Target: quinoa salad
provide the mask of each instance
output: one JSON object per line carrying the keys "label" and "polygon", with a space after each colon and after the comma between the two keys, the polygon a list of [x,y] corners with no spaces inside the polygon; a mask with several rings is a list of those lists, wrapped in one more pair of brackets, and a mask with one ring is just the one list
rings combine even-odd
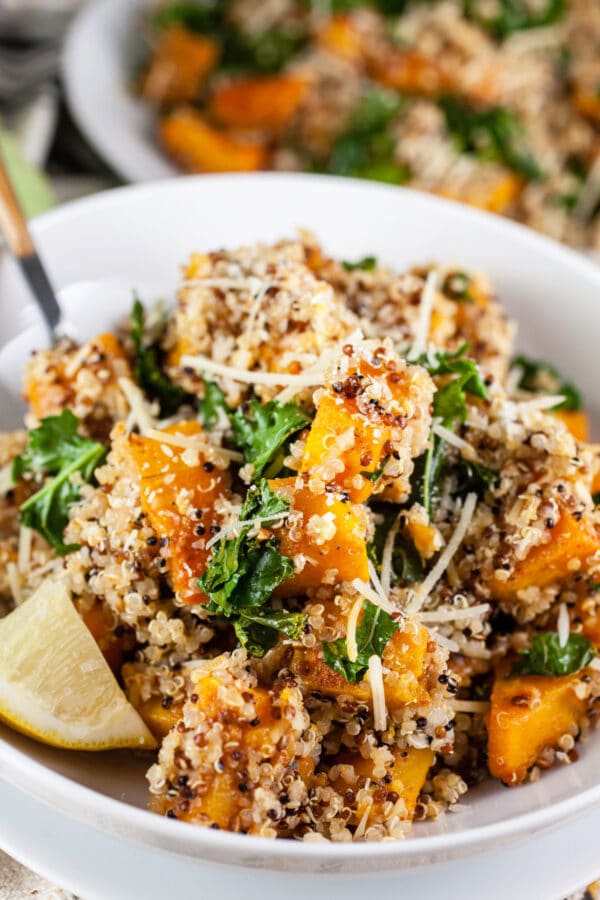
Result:
{"label": "quinoa salad", "polygon": [[600,251],[600,5],[594,0],[344,0],[193,0],[154,3],[139,31],[139,68],[133,80],[136,93],[156,111],[156,138],[167,155],[185,172],[251,171],[267,169],[330,173],[404,184],[508,216],[573,246]]}
{"label": "quinoa salad", "polygon": [[553,766],[572,764],[596,717],[600,691],[600,447],[591,444],[581,397],[550,363],[514,355],[514,329],[485,275],[439,262],[396,273],[370,255],[356,261],[331,258],[309,232],[296,239],[192,255],[184,269],[174,309],[146,308],[136,298],[126,323],[79,346],[65,340],[32,356],[25,371],[26,429],[0,438],[0,597],[5,612],[22,607],[46,579],[58,579],[159,748],[148,760],[149,808],[159,815],[213,829],[300,840],[373,841],[406,837],[412,824],[460,808],[469,789],[493,778],[516,790]]}

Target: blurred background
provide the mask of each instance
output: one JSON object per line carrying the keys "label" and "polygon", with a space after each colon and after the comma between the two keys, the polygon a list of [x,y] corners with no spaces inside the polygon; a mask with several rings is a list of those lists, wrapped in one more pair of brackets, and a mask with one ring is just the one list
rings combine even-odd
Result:
{"label": "blurred background", "polygon": [[64,102],[60,79],[60,56],[69,22],[83,3],[79,0],[0,0],[0,149],[7,161],[28,216],[33,216],[58,203],[116,185],[119,181],[90,149],[73,124]]}

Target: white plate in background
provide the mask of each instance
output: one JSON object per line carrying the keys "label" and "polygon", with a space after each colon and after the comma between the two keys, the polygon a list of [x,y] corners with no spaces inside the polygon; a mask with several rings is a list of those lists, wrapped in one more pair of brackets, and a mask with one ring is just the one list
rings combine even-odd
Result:
{"label": "white plate in background", "polygon": [[65,43],[62,64],[63,81],[71,112],[84,135],[110,168],[126,181],[139,182],[164,178],[178,174],[178,170],[161,151],[155,135],[155,114],[152,108],[134,96],[131,86],[144,49],[142,25],[145,11],[149,8],[149,0],[94,0],[83,8],[72,24]]}
{"label": "white plate in background", "polygon": [[[431,261],[453,261],[488,273],[509,313],[520,321],[520,347],[552,361],[581,388],[588,408],[599,422],[597,336],[600,332],[600,270],[576,254],[516,224],[417,192],[350,180],[303,175],[262,174],[193,177],[117,190],[80,201],[43,216],[34,225],[34,234],[56,285],[65,290],[69,314],[84,334],[112,326],[129,308],[132,289],[140,286],[145,296],[169,293],[176,287],[179,268],[190,252],[290,236],[298,225],[312,228],[330,253],[351,259],[373,254],[394,268]],[[147,856],[159,861],[166,885],[189,879],[190,892],[201,876],[214,877],[213,863],[220,862],[219,893],[224,900],[239,894],[240,882],[257,895],[262,882],[289,894],[301,875],[321,873],[308,892],[354,900],[365,895],[365,882],[357,876],[369,874],[368,889],[387,897],[393,885],[399,896],[414,896],[415,868],[423,868],[423,885],[438,877],[440,892],[451,874],[465,882],[459,900],[471,900],[476,855],[484,853],[489,861],[489,897],[496,897],[496,886],[511,884],[512,896],[553,900],[551,895],[536,890],[554,872],[556,887],[576,855],[568,837],[584,813],[595,827],[579,828],[577,855],[590,870],[600,870],[596,837],[600,823],[600,733],[581,746],[578,764],[546,772],[538,782],[511,791],[492,781],[467,795],[465,811],[415,826],[410,840],[394,843],[344,845],[274,842],[197,828],[146,813],[145,762],[127,754],[85,754],[56,751],[4,729],[0,731],[0,778],[53,807],[54,829],[69,834],[69,817],[85,824],[82,835],[107,834],[113,843],[136,842]],[[19,372],[30,348],[44,341],[43,328],[23,332],[23,322],[33,315],[17,269],[4,260],[0,264],[0,339],[11,342],[0,352],[0,405],[5,429],[18,424]],[[23,859],[9,810],[16,792],[0,784],[1,819],[0,842]],[[525,846],[520,859],[531,859],[532,871],[526,893],[518,894],[517,871],[503,870],[503,862]],[[97,864],[98,898],[115,873],[100,855]],[[25,860],[35,868],[37,851],[41,870],[56,879],[58,874],[42,867],[42,848],[32,845]],[[552,843],[552,828],[564,830],[565,840]],[[545,858],[537,853],[537,846],[551,848]]]}

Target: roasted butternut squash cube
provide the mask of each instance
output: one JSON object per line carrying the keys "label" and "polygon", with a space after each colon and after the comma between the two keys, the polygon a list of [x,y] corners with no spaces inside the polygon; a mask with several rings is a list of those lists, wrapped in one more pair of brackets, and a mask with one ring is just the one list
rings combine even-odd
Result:
{"label": "roasted butternut squash cube", "polygon": [[589,419],[586,413],[581,410],[555,410],[551,413],[565,424],[571,435],[579,442],[588,442],[590,430],[589,425]]}
{"label": "roasted butternut squash cube", "polygon": [[[424,671],[429,635],[425,628],[411,625],[410,630],[394,632],[382,655],[384,689],[387,708],[390,713],[400,712],[407,704],[427,702],[428,694],[421,682]],[[295,648],[290,667],[298,679],[303,690],[307,692],[315,691],[327,697],[348,696],[366,705],[371,706],[371,688],[366,678],[356,684],[349,682],[324,663],[321,646],[310,649]]]}
{"label": "roasted butternut squash cube", "polygon": [[179,721],[182,715],[182,704],[178,704],[174,703],[168,706],[164,706],[161,698],[157,696],[153,696],[147,700],[135,705],[136,710],[145,723],[152,734],[159,741],[163,739]]}
{"label": "roasted butternut squash cube", "polygon": [[288,123],[300,105],[308,87],[308,82],[302,78],[284,74],[234,81],[216,88],[209,101],[208,109],[212,116],[222,124],[230,127],[242,129],[263,129],[271,131],[279,131]]}
{"label": "roasted butternut squash cube", "polygon": [[257,141],[251,141],[233,136],[208,124],[199,113],[188,107],[180,107],[162,118],[159,124],[159,137],[167,153],[185,170],[194,173],[213,173],[239,171],[257,171],[266,167],[268,160],[268,152],[265,145]]}
{"label": "roasted butternut squash cube", "polygon": [[[311,482],[316,479],[325,484],[333,483],[356,503],[364,502],[373,491],[378,471],[389,456],[408,461],[426,448],[427,427],[418,427],[428,420],[433,390],[430,378],[416,366],[408,366],[385,351],[383,356],[368,359],[361,353],[356,353],[348,361],[339,380],[334,379],[317,402],[317,411],[308,435],[301,464],[301,471],[310,474]],[[407,469],[406,462],[400,469]]]}
{"label": "roasted butternut squash cube", "polygon": [[600,98],[597,92],[580,88],[574,92],[573,101],[576,108],[583,116],[595,122],[600,123]]}
{"label": "roasted butternut squash cube", "polygon": [[[205,547],[210,535],[210,526],[216,522],[214,507],[216,499],[228,492],[230,480],[228,473],[210,464],[206,468],[200,440],[195,446],[193,438],[201,434],[201,425],[195,421],[182,421],[164,429],[165,442],[133,434],[128,437],[128,446],[140,479],[141,506],[156,534],[168,540],[168,570],[174,590],[179,600],[184,604],[206,603],[208,599],[198,586],[197,581],[204,572],[211,551]],[[167,440],[170,435],[188,447],[175,445]]]}
{"label": "roasted butternut squash cube", "polygon": [[[188,779],[173,779],[184,786],[176,797],[166,792],[152,798],[151,807],[158,812],[165,813],[170,810],[178,819],[205,825],[215,825],[225,830],[255,832],[257,827],[253,811],[256,790],[273,791],[277,797],[284,793],[284,783],[288,786],[295,780],[301,783],[310,778],[314,767],[311,759],[300,761],[296,755],[300,746],[298,725],[303,726],[302,703],[298,689],[287,687],[271,690],[222,680],[217,674],[206,673],[194,684],[195,704],[200,715],[200,728],[195,734],[184,726],[180,733],[173,732],[172,746],[163,746],[161,758],[170,775],[185,771]],[[195,748],[192,758],[187,757],[188,742]],[[274,809],[280,812],[280,800],[274,800]],[[193,791],[185,790],[189,780],[194,786]],[[260,817],[264,816],[264,810],[259,807]]]}
{"label": "roasted butternut squash cube", "polygon": [[343,14],[337,14],[328,18],[318,31],[316,38],[317,44],[334,55],[353,63],[358,63],[364,60],[365,56],[364,43],[351,15]]}
{"label": "roasted butternut squash cube", "polygon": [[495,167],[486,174],[480,173],[478,178],[467,184],[458,186],[451,184],[444,185],[436,190],[437,195],[462,202],[477,208],[497,213],[504,213],[513,205],[520,195],[523,189],[524,183],[522,179],[510,171]]}
{"label": "roasted butternut squash cube", "polygon": [[315,588],[324,583],[338,583],[356,578],[368,581],[368,565],[365,524],[352,504],[341,500],[336,495],[329,493],[313,494],[303,478],[272,479],[269,484],[274,493],[291,501],[291,515],[289,524],[273,531],[280,542],[279,552],[303,564],[279,589],[281,596],[296,596],[304,594],[308,588]]}
{"label": "roasted butternut squash cube", "polygon": [[[352,811],[350,822],[354,826],[362,822],[362,828],[389,821],[394,815],[401,819],[412,819],[420,792],[435,758],[434,754],[429,748],[421,749],[411,748],[405,749],[391,748],[393,760],[384,773],[375,775],[375,764],[371,758],[364,759],[359,753],[342,752],[335,760],[335,764],[341,768],[339,774],[332,784],[335,790],[342,794],[349,790],[353,792],[355,800],[349,804]],[[369,787],[361,790],[359,779],[369,779]]]}
{"label": "roasted butternut squash cube", "polygon": [[548,747],[555,747],[561,736],[578,727],[586,708],[586,701],[578,696],[577,687],[581,682],[579,674],[560,677],[521,675],[511,678],[505,677],[510,669],[510,662],[504,662],[497,671],[491,696],[491,706],[487,718],[488,740],[488,767],[491,774],[510,786],[521,784],[543,750]]}
{"label": "roasted butternut squash cube", "polygon": [[196,99],[207,77],[217,64],[220,54],[220,47],[213,39],[191,32],[178,24],[164,30],[160,34],[149,65],[142,78],[139,89],[141,94],[146,101],[160,106],[187,102]]}
{"label": "roasted butternut squash cube", "polygon": [[454,85],[454,80],[439,61],[414,50],[398,49],[372,62],[371,73],[375,79],[387,87],[406,93],[429,96],[433,96],[452,89]]}
{"label": "roasted butternut squash cube", "polygon": [[532,586],[543,587],[570,577],[577,568],[577,561],[585,568],[586,560],[597,552],[600,547],[600,537],[594,525],[585,514],[579,521],[568,509],[563,508],[548,542],[534,547],[522,561],[516,561],[506,580],[500,580],[496,575],[491,581],[492,596],[501,601],[515,599],[519,591]]}

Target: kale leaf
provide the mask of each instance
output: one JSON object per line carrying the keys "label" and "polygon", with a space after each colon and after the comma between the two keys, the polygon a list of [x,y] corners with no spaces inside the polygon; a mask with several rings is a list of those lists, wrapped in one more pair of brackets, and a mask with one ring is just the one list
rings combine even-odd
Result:
{"label": "kale leaf", "polygon": [[42,420],[40,426],[30,431],[28,447],[12,461],[12,477],[14,482],[24,474],[54,476],[20,507],[20,516],[23,524],[39,532],[60,556],[78,549],[77,544],[64,544],[63,533],[69,519],[69,508],[80,496],[76,480],[91,482],[95,470],[104,459],[106,451],[102,444],[80,436],[77,432],[78,420],[70,410],[64,409],[59,416],[50,416]]}
{"label": "kale leaf", "polygon": [[533,360],[522,355],[513,358],[512,366],[521,370],[521,374],[517,387],[523,390],[535,393],[559,394],[565,397],[564,401],[553,408],[557,410],[579,411],[582,405],[581,396],[578,390],[572,383],[565,380],[555,368],[546,362]]}
{"label": "kale leaf", "polygon": [[460,496],[465,496],[472,492],[476,493],[479,499],[483,498],[488,489],[492,487],[497,481],[499,477],[498,473],[488,467],[481,464],[472,462],[465,459],[461,459],[458,465],[458,474],[459,492]]}
{"label": "kale leaf", "polygon": [[405,167],[395,162],[394,155],[396,140],[391,131],[392,123],[402,109],[405,101],[394,92],[381,88],[373,87],[366,91],[352,116],[345,132],[338,137],[332,149],[327,168],[330,173],[364,178],[396,184],[402,184],[409,178],[409,171]]}
{"label": "kale leaf", "polygon": [[540,167],[532,155],[523,145],[524,130],[520,121],[515,113],[503,107],[491,107],[484,109],[475,109],[455,97],[445,96],[440,99],[439,104],[445,116],[448,130],[454,138],[459,153],[471,153],[483,159],[501,162],[528,180],[538,180],[542,174]]}
{"label": "kale leaf", "polygon": [[521,657],[518,661],[514,662],[509,677],[523,675],[564,676],[575,674],[588,665],[596,656],[595,649],[589,640],[581,634],[571,633],[565,645],[561,646],[558,633],[553,632],[547,632],[534,637],[530,649],[520,651]]}
{"label": "kale leaf", "polygon": [[501,0],[497,6],[492,12],[488,12],[489,7],[486,8],[485,0],[464,0],[463,7],[466,17],[483,27],[499,40],[503,40],[518,31],[549,26],[561,20],[566,10],[565,0],[547,0],[543,3],[534,5],[528,0]]}
{"label": "kale leaf", "polygon": [[174,384],[163,372],[161,366],[161,353],[156,344],[149,344],[146,339],[145,332],[145,310],[139,299],[135,298],[130,316],[131,328],[130,334],[135,352],[134,373],[137,383],[151,399],[159,401],[161,417],[174,415],[188,397],[185,391],[179,386]]}
{"label": "kale leaf", "polygon": [[269,466],[268,476],[273,478],[283,467],[284,447],[289,438],[310,423],[310,415],[292,402],[281,404],[275,400],[263,403],[254,398],[236,409],[230,417],[235,443],[243,452],[245,462],[254,465],[254,478],[260,477]]}
{"label": "kale leaf", "polygon": [[367,671],[370,657],[374,655],[381,657],[386,646],[391,637],[398,629],[398,625],[386,611],[365,599],[362,609],[362,618],[356,630],[356,640],[358,652],[356,661],[350,661],[345,638],[330,642],[322,642],[323,656],[325,663],[338,674],[351,683],[356,683],[362,679]]}
{"label": "kale leaf", "polygon": [[[457,375],[439,388],[434,395],[433,418],[439,420],[444,427],[449,428],[457,421],[465,421],[467,416],[467,394],[486,400],[488,394],[477,363],[465,357],[468,345],[464,344],[454,352],[436,352],[424,354],[416,361],[427,369],[431,376]],[[437,434],[431,434],[429,449],[416,460],[411,481],[412,487],[409,503],[420,503],[431,517],[434,508],[439,499],[441,487],[440,483],[444,465],[445,443]]]}
{"label": "kale leaf", "polygon": [[230,539],[223,535],[214,547],[206,570],[199,581],[200,588],[210,597],[208,610],[232,621],[239,641],[253,656],[262,656],[276,643],[280,632],[293,639],[300,637],[308,619],[304,614],[272,609],[269,602],[275,589],[294,573],[293,560],[280,554],[276,538],[261,541],[249,535],[258,518],[266,525],[284,517],[289,508],[289,502],[281,498],[270,489],[265,479],[250,488],[240,513],[240,531],[238,536]]}
{"label": "kale leaf", "polygon": [[222,418],[223,413],[225,417],[229,417],[231,411],[226,402],[224,393],[216,382],[212,381],[201,376],[204,388],[204,394],[198,405],[198,411],[200,420],[205,428],[209,430]]}
{"label": "kale leaf", "polygon": [[372,271],[377,266],[377,258],[374,256],[366,256],[355,262],[347,261],[342,261],[342,265],[345,270],[349,272],[357,270]]}

